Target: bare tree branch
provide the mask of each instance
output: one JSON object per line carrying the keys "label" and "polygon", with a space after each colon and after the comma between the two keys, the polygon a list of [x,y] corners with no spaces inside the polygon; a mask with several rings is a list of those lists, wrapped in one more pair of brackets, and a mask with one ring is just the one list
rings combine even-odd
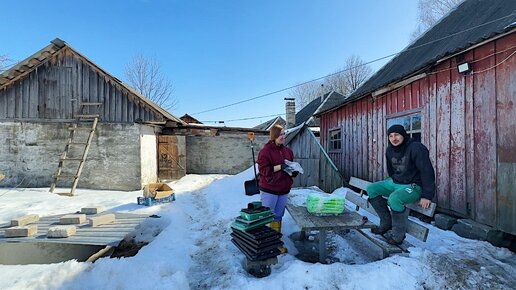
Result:
{"label": "bare tree branch", "polygon": [[418,5],[418,22],[417,26],[415,30],[411,35],[411,39],[413,40],[420,36],[427,30],[437,23],[440,19],[461,3],[464,0],[419,0]]}
{"label": "bare tree branch", "polygon": [[296,110],[298,111],[309,103],[316,98],[320,96],[325,93],[323,85],[321,82],[310,82],[305,84],[298,86],[289,91],[289,97],[296,99]]}
{"label": "bare tree branch", "polygon": [[6,70],[9,64],[7,63],[11,62],[11,59],[6,55],[0,55],[0,73],[1,73]]}
{"label": "bare tree branch", "polygon": [[172,96],[174,90],[172,82],[165,76],[161,69],[161,67],[157,60],[144,57],[142,54],[137,54],[125,68],[125,76],[129,85],[130,85],[141,94],[154,102],[166,110],[173,110],[178,104],[178,99]]}
{"label": "bare tree branch", "polygon": [[330,91],[334,91],[346,96],[353,92],[355,90],[366,80],[372,75],[372,69],[367,65],[356,55],[352,55],[346,59],[343,67],[333,74],[327,77],[321,82],[311,82],[294,88],[289,92],[289,96],[296,98],[296,109],[302,108],[316,98]]}

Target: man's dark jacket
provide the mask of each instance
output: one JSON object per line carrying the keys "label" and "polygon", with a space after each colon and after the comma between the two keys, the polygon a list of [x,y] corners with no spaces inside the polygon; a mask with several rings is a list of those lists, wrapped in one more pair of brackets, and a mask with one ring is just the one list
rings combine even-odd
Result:
{"label": "man's dark jacket", "polygon": [[386,151],[386,156],[388,175],[392,178],[395,183],[402,184],[410,184],[414,183],[418,185],[422,188],[422,192],[421,197],[431,200],[435,194],[435,174],[429,156],[429,152],[425,145],[407,138],[403,143],[398,146],[389,145]]}

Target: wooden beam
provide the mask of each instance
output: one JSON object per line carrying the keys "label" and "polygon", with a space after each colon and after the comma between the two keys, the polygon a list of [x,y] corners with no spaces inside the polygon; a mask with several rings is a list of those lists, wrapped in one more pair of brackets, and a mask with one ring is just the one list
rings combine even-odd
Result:
{"label": "wooden beam", "polygon": [[382,88],[377,90],[372,93],[372,97],[374,98],[385,93],[406,85],[415,81],[423,78],[427,76],[427,74],[426,73],[423,73],[416,75],[396,83],[390,84]]}

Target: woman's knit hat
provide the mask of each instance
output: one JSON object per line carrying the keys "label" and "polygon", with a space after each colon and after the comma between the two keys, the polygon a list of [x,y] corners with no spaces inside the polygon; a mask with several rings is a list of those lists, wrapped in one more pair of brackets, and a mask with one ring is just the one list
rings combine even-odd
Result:
{"label": "woman's knit hat", "polygon": [[269,138],[270,140],[274,140],[278,138],[280,135],[283,128],[281,125],[275,124],[270,130],[269,134]]}

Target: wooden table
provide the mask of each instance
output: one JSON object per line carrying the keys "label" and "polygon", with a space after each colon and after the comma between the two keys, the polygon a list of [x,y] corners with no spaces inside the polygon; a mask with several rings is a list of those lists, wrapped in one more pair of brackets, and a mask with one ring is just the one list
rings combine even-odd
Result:
{"label": "wooden table", "polygon": [[320,216],[309,214],[305,206],[299,206],[292,204],[290,199],[286,207],[291,216],[301,229],[302,236],[307,231],[319,231],[319,260],[321,263],[325,263],[327,254],[326,253],[326,238],[328,230],[337,232],[352,229],[356,229],[373,228],[375,225],[369,221],[363,219],[363,216],[356,212],[345,209],[342,214],[331,216]]}

